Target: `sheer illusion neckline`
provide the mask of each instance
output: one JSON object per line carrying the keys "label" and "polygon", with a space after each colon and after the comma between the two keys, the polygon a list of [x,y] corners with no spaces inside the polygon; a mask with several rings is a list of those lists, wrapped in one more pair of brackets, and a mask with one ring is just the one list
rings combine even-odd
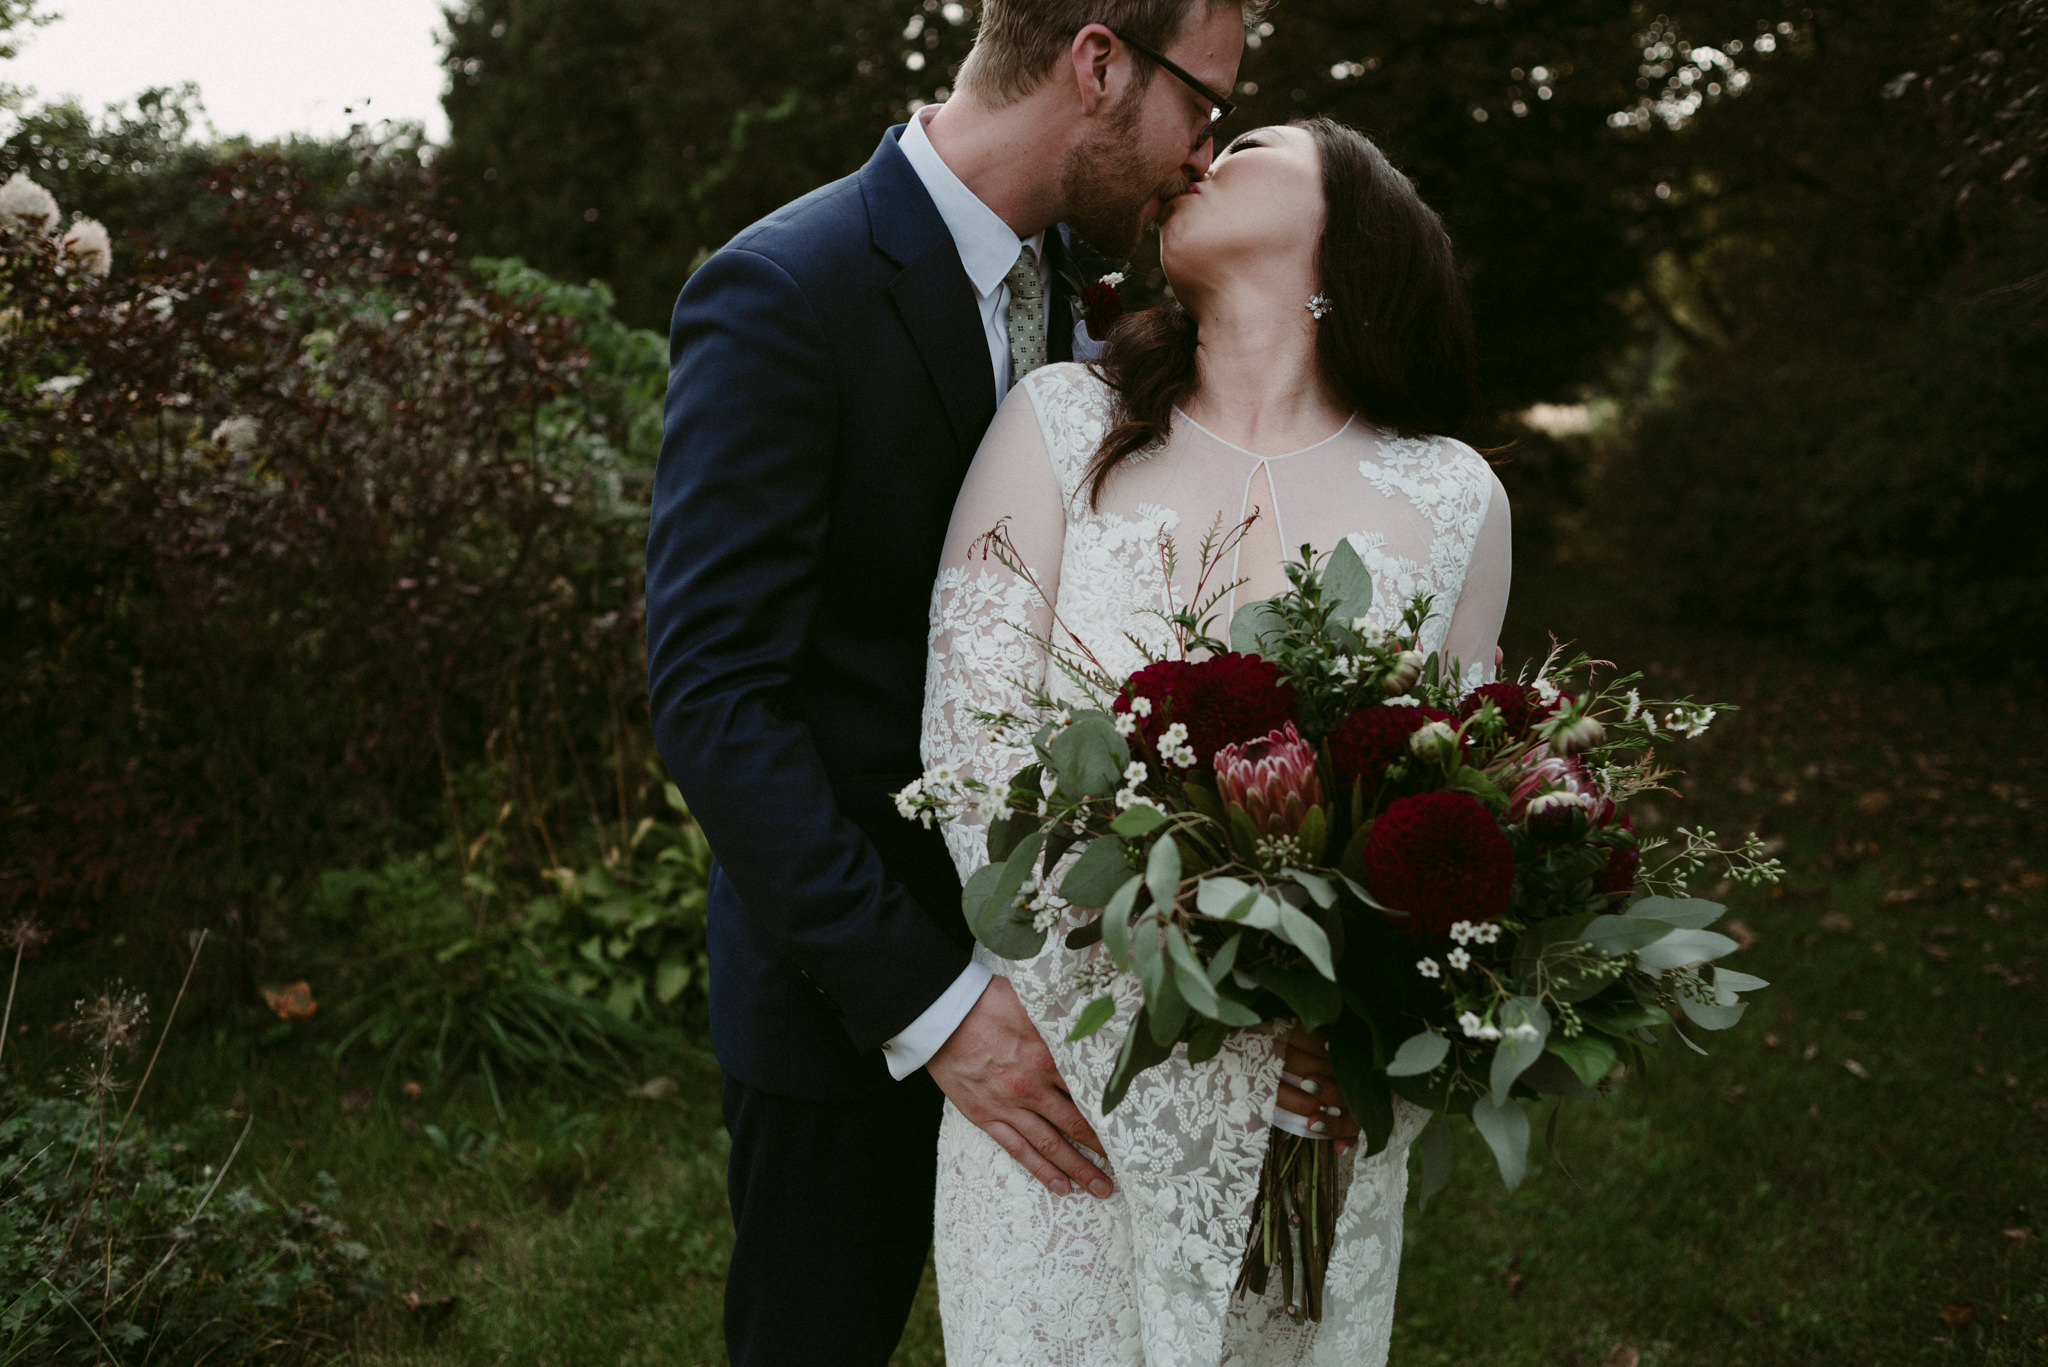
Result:
{"label": "sheer illusion neckline", "polygon": [[1172,410],[1175,415],[1197,431],[1219,444],[1239,453],[1254,461],[1266,462],[1286,459],[1318,450],[1336,441],[1357,425],[1358,419],[1355,413],[1348,417],[1345,423],[1325,438],[1302,448],[1270,456],[1261,455],[1224,438],[1187,414],[1180,406],[1174,405]]}

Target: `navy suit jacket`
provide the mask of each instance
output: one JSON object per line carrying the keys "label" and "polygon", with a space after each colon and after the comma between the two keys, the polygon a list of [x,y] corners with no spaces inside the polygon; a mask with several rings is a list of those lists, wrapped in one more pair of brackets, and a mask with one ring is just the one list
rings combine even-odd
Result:
{"label": "navy suit jacket", "polygon": [[[976,298],[948,229],[897,143],[896,127],[861,171],[797,200],[742,232],[691,275],[673,312],[664,437],[653,494],[646,593],[652,723],[661,756],[710,840],[715,859],[709,892],[710,1011],[713,1046],[726,1073],[754,1087],[801,1098],[850,1097],[891,1086],[879,1047],[914,1021],[964,969],[971,952],[956,873],[940,836],[900,817],[890,795],[918,775],[929,600],[955,495],[996,408],[994,377]],[[1050,360],[1071,358],[1067,288],[1055,270],[1047,334]]]}

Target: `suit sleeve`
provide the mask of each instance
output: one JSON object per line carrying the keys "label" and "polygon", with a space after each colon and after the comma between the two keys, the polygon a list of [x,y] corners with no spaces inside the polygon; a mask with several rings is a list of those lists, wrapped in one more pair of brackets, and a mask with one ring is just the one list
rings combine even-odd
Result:
{"label": "suit sleeve", "polygon": [[959,976],[969,957],[886,871],[872,842],[840,809],[807,727],[787,702],[818,602],[839,411],[832,362],[823,332],[803,292],[779,265],[758,254],[728,248],[694,273],[674,309],[664,429],[650,520],[647,599],[651,715],[658,749],[754,923],[833,1002],[857,1048],[877,1049],[940,998]]}

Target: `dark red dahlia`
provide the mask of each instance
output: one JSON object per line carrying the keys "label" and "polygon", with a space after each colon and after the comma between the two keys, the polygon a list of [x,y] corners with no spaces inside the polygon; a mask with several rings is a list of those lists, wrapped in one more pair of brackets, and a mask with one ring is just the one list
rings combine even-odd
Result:
{"label": "dark red dahlia", "polygon": [[1476,714],[1485,700],[1491,699],[1503,718],[1508,739],[1524,736],[1534,724],[1546,718],[1568,699],[1562,694],[1546,705],[1535,688],[1512,682],[1496,682],[1479,686],[1466,696],[1460,705],[1459,716],[1461,721]]}
{"label": "dark red dahlia", "polygon": [[1390,763],[1406,754],[1410,736],[1431,720],[1448,720],[1448,714],[1426,706],[1378,705],[1360,708],[1348,716],[1327,739],[1341,790],[1348,790],[1354,780],[1359,780],[1365,802],[1371,804]]}
{"label": "dark red dahlia", "polygon": [[1199,767],[1209,767],[1218,748],[1264,736],[1292,720],[1297,693],[1282,681],[1278,667],[1255,655],[1227,652],[1199,661],[1162,661],[1135,672],[1112,707],[1117,713],[1130,712],[1133,698],[1144,697],[1152,704],[1150,714],[1140,719],[1139,729],[1149,748],[1155,748],[1160,733],[1174,723],[1184,724]]}
{"label": "dark red dahlia", "polygon": [[1513,850],[1489,810],[1476,799],[1464,793],[1437,792],[1403,798],[1390,805],[1373,823],[1362,854],[1367,888],[1383,906],[1410,914],[1400,927],[1413,939],[1430,944],[1441,940],[1457,921],[1498,921],[1509,910],[1514,874]]}

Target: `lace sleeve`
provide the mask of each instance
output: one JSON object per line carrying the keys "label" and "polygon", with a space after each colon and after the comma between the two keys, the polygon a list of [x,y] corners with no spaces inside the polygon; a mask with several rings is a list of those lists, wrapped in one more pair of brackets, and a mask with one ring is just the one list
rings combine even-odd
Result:
{"label": "lace sleeve", "polygon": [[1486,475],[1489,492],[1486,511],[1473,546],[1444,645],[1446,655],[1459,662],[1468,688],[1494,678],[1494,657],[1508,601],[1512,566],[1511,516],[1508,499],[1496,476]]}
{"label": "lace sleeve", "polygon": [[[945,766],[956,774],[998,784],[1030,760],[1029,732],[994,735],[976,713],[1026,712],[1031,693],[1046,684],[1047,656],[1039,641],[1050,629],[1064,539],[1063,503],[1042,430],[1026,388],[1020,384],[999,411],[971,465],[954,510],[931,603],[921,755],[928,771]],[[962,882],[986,860],[985,825],[970,816],[943,829]],[[985,536],[1002,524],[1038,587],[986,554]]]}

